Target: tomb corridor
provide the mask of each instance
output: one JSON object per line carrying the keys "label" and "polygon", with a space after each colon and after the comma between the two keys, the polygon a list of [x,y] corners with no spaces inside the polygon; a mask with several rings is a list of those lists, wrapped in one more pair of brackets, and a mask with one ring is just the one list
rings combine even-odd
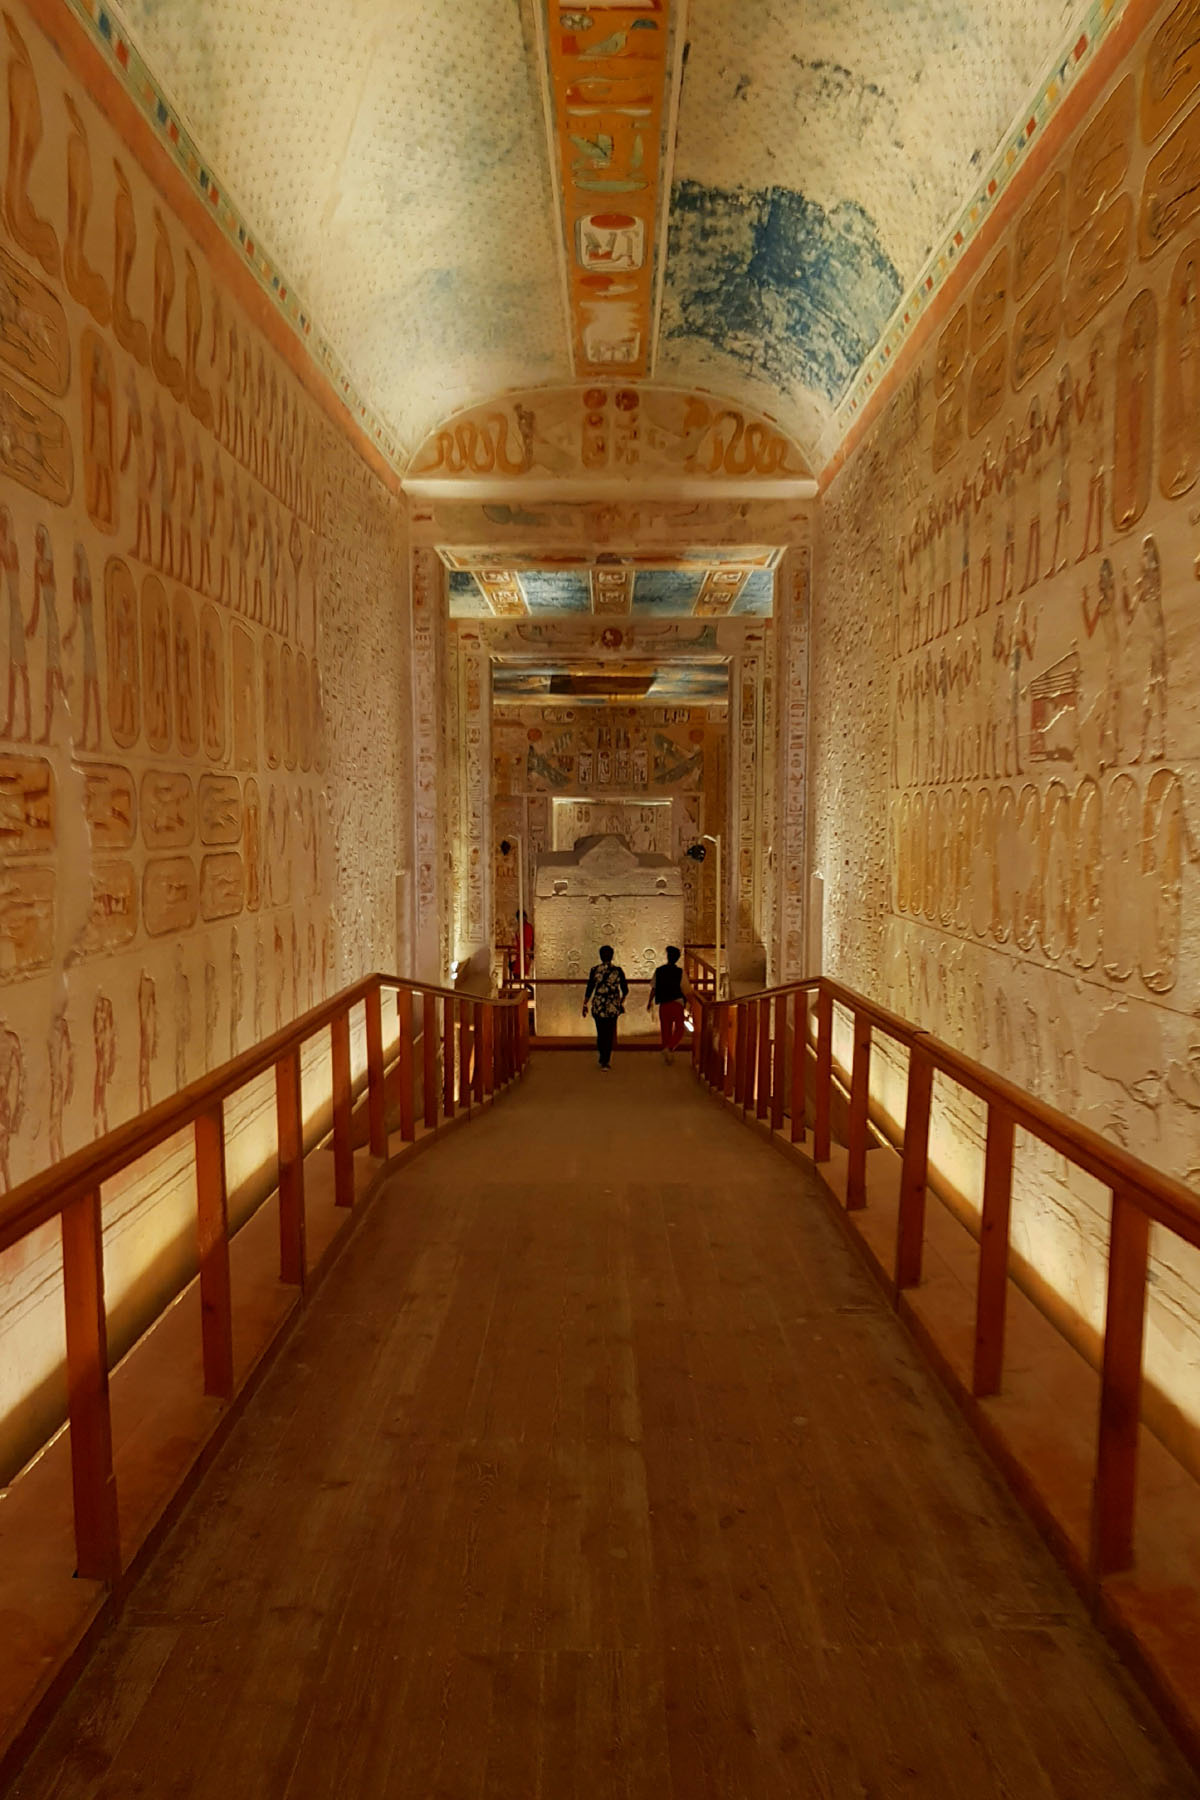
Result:
{"label": "tomb corridor", "polygon": [[644,1794],[1186,1795],[1200,1766],[1200,37],[1196,0],[385,0],[5,0],[0,47],[0,1791],[32,1796]]}

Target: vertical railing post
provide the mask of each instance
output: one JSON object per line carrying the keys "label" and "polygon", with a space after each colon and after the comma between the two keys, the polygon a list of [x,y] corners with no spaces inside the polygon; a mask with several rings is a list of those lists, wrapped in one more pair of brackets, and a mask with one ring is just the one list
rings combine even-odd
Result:
{"label": "vertical railing post", "polygon": [[737,1004],[722,1001],[724,1060],[723,1091],[725,1095],[736,1102],[738,1077],[738,1039],[742,1026],[740,1015],[742,1010]]}
{"label": "vertical railing post", "polygon": [[294,1046],[280,1057],[276,1064],[276,1100],[280,1246],[280,1278],[283,1283],[304,1288],[306,1283],[306,1249],[302,1102],[299,1046]]}
{"label": "vertical railing post", "polygon": [[351,1207],[354,1199],[354,1171],[351,1129],[352,1098],[349,1009],[343,1005],[331,1021],[331,1057],[335,1202],[338,1207]]}
{"label": "vertical railing post", "polygon": [[755,1032],[754,1001],[745,1001],[737,1005],[737,1029],[735,1041],[735,1083],[734,1098],[744,1117],[752,1090],[753,1072],[753,1050],[757,1042]]}
{"label": "vertical railing post", "polygon": [[934,1070],[932,1061],[918,1038],[910,1049],[906,1109],[899,1199],[895,1261],[895,1281],[897,1291],[917,1285],[921,1279],[923,1255],[931,1100]]}
{"label": "vertical railing post", "polygon": [[99,1190],[92,1190],[67,1203],[61,1214],[68,1403],[77,1573],[82,1578],[113,1584],[121,1569],[116,1485],[113,1464],[100,1199]]}
{"label": "vertical railing post", "polygon": [[369,1150],[374,1157],[385,1157],[387,1152],[386,1103],[382,1019],[381,984],[375,979],[365,995],[365,1012],[368,1084]]}
{"label": "vertical railing post", "polygon": [[793,995],[792,1063],[790,1118],[790,1135],[792,1143],[802,1143],[805,1136],[807,1031],[807,991],[799,987]]}
{"label": "vertical railing post", "polygon": [[438,1062],[437,995],[427,992],[422,995],[422,1057],[423,1113],[425,1127],[435,1129],[438,1122],[438,1085],[437,1072]]}
{"label": "vertical railing post", "polygon": [[1129,1568],[1133,1563],[1145,1307],[1149,1251],[1149,1218],[1129,1191],[1114,1186],[1109,1244],[1108,1280],[1097,1453],[1091,1524],[1091,1570],[1097,1579]]}
{"label": "vertical railing post", "polygon": [[765,1120],[769,1116],[772,1098],[771,1016],[773,1006],[769,997],[763,997],[757,1003],[756,1080],[754,1098],[754,1111],[756,1119]]}
{"label": "vertical railing post", "polygon": [[852,1013],[853,1043],[847,1138],[848,1143],[846,1205],[849,1210],[861,1209],[866,1203],[866,1157],[868,1138],[870,1058],[872,1033],[869,1019],[857,1009]]}
{"label": "vertical railing post", "polygon": [[776,994],[774,1001],[774,1021],[773,1066],[771,1084],[771,1125],[773,1132],[782,1129],[785,1114],[787,1035],[787,994]]}
{"label": "vertical railing post", "polygon": [[445,995],[442,1000],[443,1016],[443,1115],[447,1120],[455,1114],[456,1072],[455,1000],[451,995]]}
{"label": "vertical railing post", "polygon": [[831,1152],[832,1046],[832,1028],[833,1006],[832,996],[828,988],[823,985],[818,989],[817,1008],[817,1047],[814,1104],[814,1160],[819,1163],[829,1161]]}
{"label": "vertical railing post", "polygon": [[474,1101],[478,1104],[482,1104],[485,1096],[485,1061],[483,1040],[485,1007],[483,1001],[476,1000],[471,1010],[472,1016],[471,1030],[473,1057],[471,1090]]}
{"label": "vertical railing post", "polygon": [[396,994],[398,1042],[398,1057],[397,1072],[399,1095],[400,1134],[403,1142],[412,1142],[415,1138],[414,1060],[413,1049],[413,996],[411,988],[401,985]]}
{"label": "vertical railing post", "polygon": [[489,1001],[482,1009],[481,1032],[483,1076],[481,1097],[485,1098],[493,1096],[497,1087],[496,1068],[496,1043],[494,1030],[495,1016],[495,1009]]}
{"label": "vertical railing post", "polygon": [[458,1099],[460,1108],[469,1114],[471,1110],[472,1091],[471,1084],[471,1003],[465,996],[458,999]]}
{"label": "vertical railing post", "polygon": [[519,1043],[519,1066],[522,1071],[527,1067],[530,1051],[530,1034],[529,997],[527,991],[520,997],[518,1037]]}
{"label": "vertical railing post", "polygon": [[231,1289],[223,1110],[220,1099],[196,1117],[194,1128],[198,1240],[198,1257],[204,1385],[205,1394],[226,1400],[232,1398],[234,1386]]}
{"label": "vertical railing post", "polygon": [[1003,1364],[1008,1273],[1009,1229],[1015,1128],[1013,1116],[998,1102],[992,1101],[988,1109],[977,1289],[975,1336],[972,1391],[976,1397],[986,1397],[1000,1393]]}

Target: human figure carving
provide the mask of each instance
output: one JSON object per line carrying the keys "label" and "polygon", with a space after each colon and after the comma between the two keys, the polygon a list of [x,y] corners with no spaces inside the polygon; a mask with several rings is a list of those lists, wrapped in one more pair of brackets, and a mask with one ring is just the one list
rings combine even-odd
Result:
{"label": "human figure carving", "polygon": [[64,1113],[73,1096],[75,1074],[73,1049],[65,1005],[60,1005],[52,1018],[47,1044],[49,1079],[49,1122],[48,1143],[50,1162],[54,1164],[62,1160],[64,1153]]}
{"label": "human figure carving", "polygon": [[236,926],[231,929],[231,949],[230,954],[231,988],[229,1031],[229,1055],[231,1060],[239,1054],[239,1029],[244,1009],[244,972],[239,950],[238,932]]}
{"label": "human figure carving", "polygon": [[53,551],[48,530],[44,524],[38,524],[35,537],[35,559],[33,577],[33,607],[26,629],[26,636],[32,638],[37,628],[40,618],[44,619],[45,639],[45,698],[43,732],[36,742],[47,745],[50,741],[56,697],[61,695],[65,701],[66,693],[62,670]]}
{"label": "human figure carving", "polygon": [[194,497],[194,484],[189,478],[189,464],[180,408],[176,408],[173,415],[171,453],[172,457],[171,492],[178,505],[177,565],[175,571],[179,579],[190,586],[193,580],[192,534],[191,528]]}
{"label": "human figure carving", "polygon": [[38,261],[50,278],[58,277],[60,264],[58,240],[52,225],[38,214],[29,195],[29,182],[33,161],[43,137],[43,122],[38,87],[28,49],[10,13],[4,11],[4,21],[9,43],[8,78],[9,123],[8,165],[4,193],[4,214],[11,236],[21,250]]}
{"label": "human figure carving", "polygon": [[1102,625],[1106,654],[1107,672],[1104,704],[1100,719],[1100,766],[1102,770],[1118,763],[1121,759],[1122,741],[1120,706],[1120,648],[1115,576],[1111,560],[1105,556],[1100,565],[1096,605],[1092,607],[1087,586],[1083,587],[1082,604],[1084,625],[1089,639],[1094,636],[1098,626]]}
{"label": "human figure carving", "polygon": [[210,576],[212,597],[220,603],[229,604],[231,595],[229,569],[229,537],[225,517],[225,488],[221,452],[214,446],[212,466],[210,533],[212,540],[216,546],[219,558],[215,575]]}
{"label": "human figure carving", "polygon": [[151,491],[158,482],[159,540],[157,566],[165,575],[174,574],[175,551],[173,513],[175,495],[172,480],[172,465],[167,443],[165,424],[157,394],[151,414],[151,432],[152,458],[149,480]]}
{"label": "human figure carving", "polygon": [[114,403],[109,377],[109,366],[104,345],[90,333],[85,333],[84,350],[86,355],[88,338],[92,337],[84,386],[84,430],[85,506],[90,518],[101,530],[111,531],[116,529],[117,515],[114,476],[116,425]]}
{"label": "human figure carving", "polygon": [[1161,760],[1165,755],[1167,704],[1167,650],[1165,621],[1162,604],[1162,581],[1160,560],[1155,538],[1148,534],[1144,540],[1139,572],[1131,598],[1127,583],[1122,581],[1122,607],[1127,620],[1131,625],[1140,609],[1146,618],[1150,634],[1149,669],[1144,701],[1144,717],[1141,743],[1133,760],[1141,762],[1149,750],[1149,760]]}
{"label": "human figure carving", "polygon": [[179,1091],[187,1085],[187,1052],[190,1040],[192,1022],[190,981],[184,961],[182,946],[177,945],[175,951],[174,976],[175,1052],[175,1092]]}
{"label": "human figure carving", "polygon": [[107,326],[111,316],[111,301],[104,277],[91,266],[86,256],[85,243],[93,190],[90,150],[86,130],[70,93],[64,93],[64,102],[70,123],[67,145],[67,232],[63,248],[63,270],[68,292],[90,312],[98,325]]}
{"label": "human figure carving", "polygon": [[149,1109],[152,1104],[152,1068],[158,1045],[156,988],[153,978],[143,970],[138,985],[139,1045],[138,1083],[140,1112]]}
{"label": "human figure carving", "polygon": [[[77,541],[75,546],[72,591],[72,614],[63,636],[63,646],[70,650],[78,625],[82,638],[82,719],[79,733],[75,741],[76,749],[100,749],[101,703],[91,578],[84,546]],[[89,720],[93,721],[93,740],[89,745]]]}
{"label": "human figure carving", "polygon": [[0,1022],[0,1192],[8,1192],[12,1187],[10,1167],[12,1140],[20,1128],[24,1115],[25,1074],[21,1043],[17,1034]]}
{"label": "human figure carving", "polygon": [[117,1047],[114,1013],[111,1001],[104,993],[97,993],[93,1014],[94,1074],[93,1097],[93,1117],[94,1135],[99,1138],[109,1131],[108,1106],[108,1090],[115,1072]]}
{"label": "human figure carving", "polygon": [[[0,568],[3,572],[8,602],[8,650],[9,654],[7,707],[2,737],[27,742],[30,735],[30,696],[25,623],[20,595],[19,572],[19,556],[11,513],[7,505],[0,505]],[[18,693],[23,701],[24,726],[18,733],[16,706]]]}

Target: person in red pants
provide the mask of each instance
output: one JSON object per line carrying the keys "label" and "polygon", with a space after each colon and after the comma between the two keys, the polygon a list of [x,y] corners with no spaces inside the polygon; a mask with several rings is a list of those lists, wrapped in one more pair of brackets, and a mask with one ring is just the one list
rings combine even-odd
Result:
{"label": "person in red pants", "polygon": [[668,946],[666,950],[666,962],[655,970],[650,990],[648,1009],[658,1005],[662,1048],[665,1062],[673,1063],[675,1050],[683,1037],[686,991],[683,972],[679,965],[681,952],[677,946]]}

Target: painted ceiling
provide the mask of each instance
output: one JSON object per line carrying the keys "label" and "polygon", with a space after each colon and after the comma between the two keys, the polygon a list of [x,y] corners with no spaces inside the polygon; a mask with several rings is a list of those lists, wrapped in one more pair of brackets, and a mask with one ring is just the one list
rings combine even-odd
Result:
{"label": "painted ceiling", "polygon": [[605,379],[705,391],[779,422],[811,464],[824,460],[1021,162],[1022,155],[1120,14],[1125,0],[696,0],[373,0],[129,0],[68,0],[193,179],[224,186],[223,225],[240,243],[253,236],[257,275],[401,468],[449,416],[511,390]]}
{"label": "painted ceiling", "polygon": [[693,547],[669,558],[633,553],[593,563],[569,551],[556,558],[442,549],[447,569],[448,612],[452,619],[584,615],[649,619],[749,617],[768,617],[773,611],[774,571],[781,553],[778,549],[708,550]]}

